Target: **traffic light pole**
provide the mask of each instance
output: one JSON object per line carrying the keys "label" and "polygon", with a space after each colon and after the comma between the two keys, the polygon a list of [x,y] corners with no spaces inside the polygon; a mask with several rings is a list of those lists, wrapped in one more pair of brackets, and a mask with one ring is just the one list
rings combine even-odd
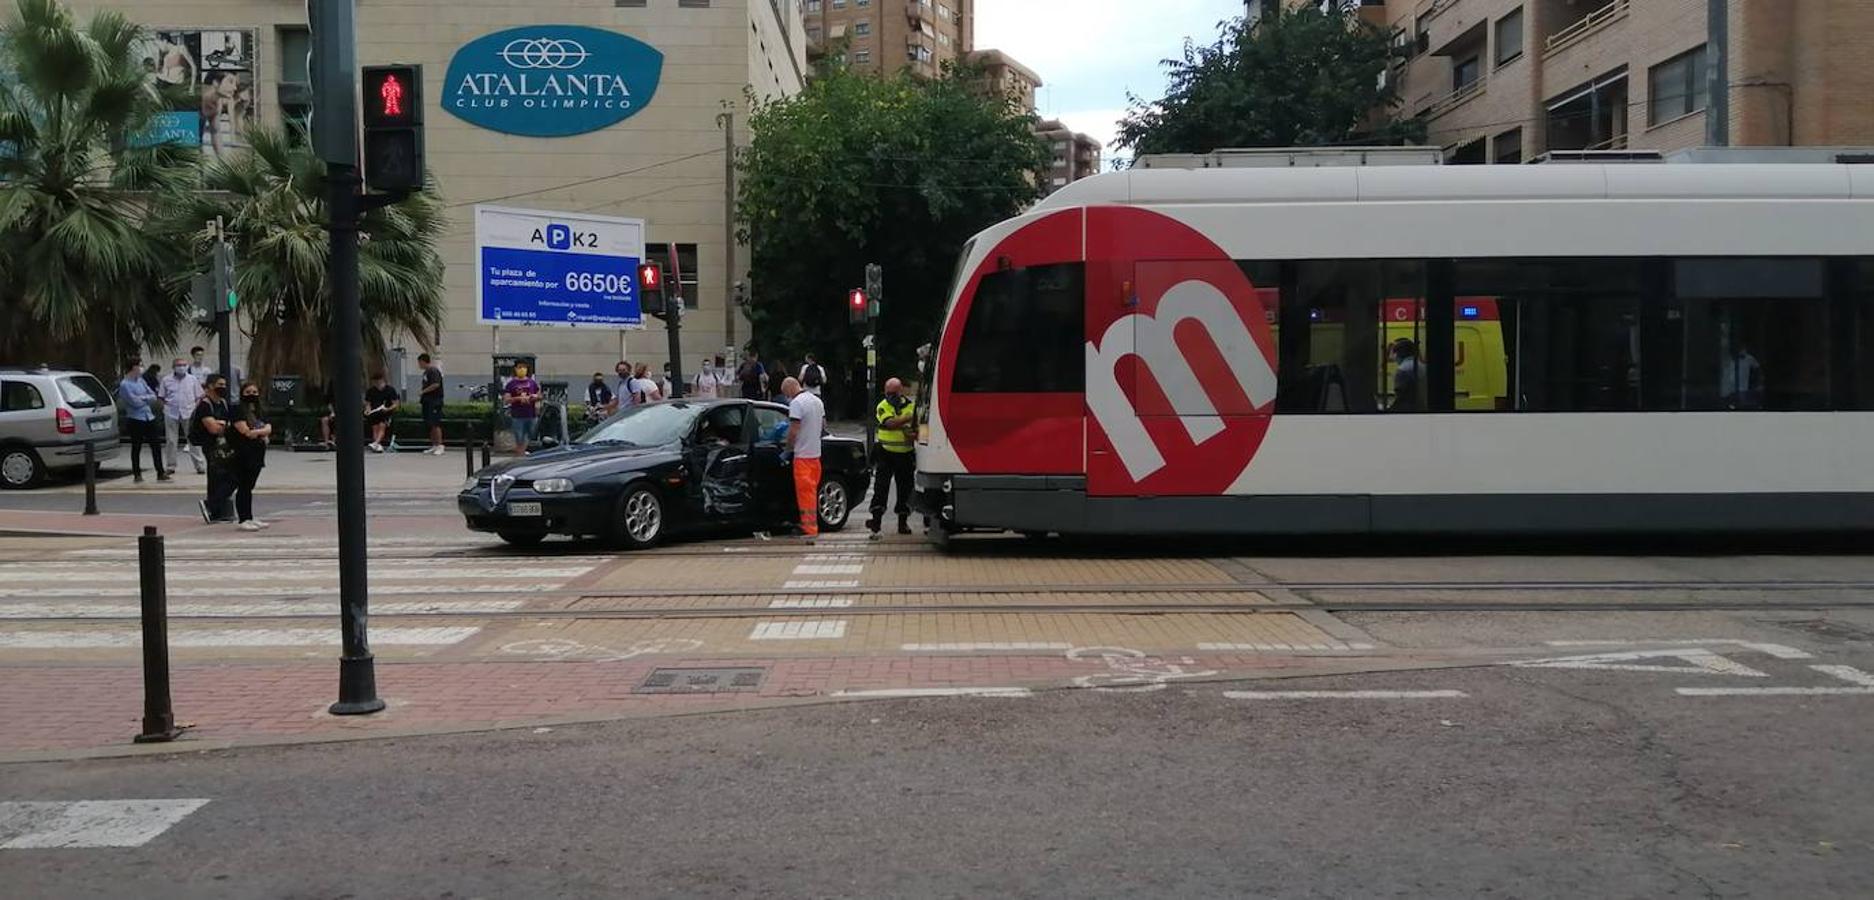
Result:
{"label": "traffic light pole", "polygon": [[358,229],[360,210],[356,109],[354,0],[309,0],[309,20],[313,31],[314,145],[327,166],[327,209],[330,237],[328,272],[334,315],[332,362],[335,380],[333,403],[337,442],[337,519],[342,650],[338,701],[328,709],[334,715],[371,714],[386,706],[376,694],[374,657],[367,642],[368,598],[363,420],[362,337],[358,259]]}

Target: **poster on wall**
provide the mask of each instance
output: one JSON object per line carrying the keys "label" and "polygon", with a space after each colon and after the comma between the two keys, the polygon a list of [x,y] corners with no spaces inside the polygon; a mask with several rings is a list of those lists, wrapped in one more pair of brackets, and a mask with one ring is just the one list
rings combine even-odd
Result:
{"label": "poster on wall", "polygon": [[246,146],[240,134],[257,116],[255,72],[256,31],[249,29],[154,29],[140,43],[136,52],[149,78],[171,97],[171,108],[160,114],[144,139],[149,143],[196,144],[207,157],[223,158],[232,150]]}
{"label": "poster on wall", "polygon": [[513,324],[576,327],[634,328],[643,326],[637,282],[637,266],[644,257],[644,221],[636,219],[479,205],[474,209],[478,275],[476,285],[478,323],[489,325]]}

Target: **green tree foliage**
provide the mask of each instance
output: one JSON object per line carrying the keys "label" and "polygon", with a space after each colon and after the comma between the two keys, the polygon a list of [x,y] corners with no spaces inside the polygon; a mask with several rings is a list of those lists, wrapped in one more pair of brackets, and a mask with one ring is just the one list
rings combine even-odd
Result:
{"label": "green tree foliage", "polygon": [[1281,12],[1252,31],[1241,18],[1222,23],[1219,39],[1209,46],[1187,42],[1181,59],[1164,60],[1170,79],[1166,96],[1154,103],[1132,96],[1115,143],[1139,153],[1201,153],[1223,148],[1309,146],[1361,143],[1392,144],[1424,139],[1423,122],[1392,120],[1391,113],[1401,103],[1391,79],[1380,79],[1397,55],[1385,30],[1343,12],[1324,12],[1311,5]]}
{"label": "green tree foliage", "polygon": [[187,266],[175,245],[146,227],[148,214],[195,179],[199,155],[194,148],[141,142],[165,100],[149,82],[134,50],[141,31],[116,12],[100,12],[81,25],[56,0],[20,0],[0,32],[0,360],[78,365],[104,373],[119,372],[122,358],[140,347],[173,345],[186,315],[186,287],[172,277]]}
{"label": "green tree foliage", "polygon": [[[245,133],[250,151],[210,164],[203,173],[203,186],[216,193],[189,196],[164,218],[165,230],[191,249],[199,270],[205,271],[212,254],[210,231],[203,224],[221,216],[237,255],[236,277],[241,325],[250,338],[248,357],[252,376],[304,375],[310,384],[324,384],[334,375],[329,355],[334,344],[332,303],[327,278],[329,240],[324,181],[325,166],[310,147],[294,143],[284,129],[256,127]],[[435,247],[445,223],[441,200],[430,190],[364,215],[360,236],[359,269],[365,359],[369,368],[380,368],[391,339],[406,333],[426,350],[434,347],[444,311],[443,262]]]}
{"label": "green tree foliage", "polygon": [[962,244],[981,229],[1014,215],[1038,196],[1048,150],[1032,131],[1036,120],[1004,97],[985,94],[980,72],[959,67],[932,81],[905,73],[882,78],[856,74],[835,66],[823,71],[799,95],[756,105],[751,120],[754,139],[740,157],[739,220],[752,252],[749,313],[763,357],[796,361],[814,351],[833,381],[841,381],[859,355],[863,326],[848,325],[846,290],[862,285],[864,265],[875,261],[885,267],[883,313],[880,322],[880,376],[913,376],[914,347],[932,339]]}

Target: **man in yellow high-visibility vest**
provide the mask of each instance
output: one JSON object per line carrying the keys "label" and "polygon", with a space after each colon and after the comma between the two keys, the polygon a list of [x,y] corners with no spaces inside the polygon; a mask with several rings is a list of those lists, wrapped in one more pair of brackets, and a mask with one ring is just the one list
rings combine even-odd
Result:
{"label": "man in yellow high-visibility vest", "polygon": [[909,504],[914,474],[915,402],[904,394],[902,381],[890,377],[885,384],[885,395],[875,408],[876,442],[875,471],[870,508],[871,516],[867,523],[872,539],[879,539],[889,491],[895,482],[897,494],[894,510],[897,516],[899,534],[912,534],[909,522]]}

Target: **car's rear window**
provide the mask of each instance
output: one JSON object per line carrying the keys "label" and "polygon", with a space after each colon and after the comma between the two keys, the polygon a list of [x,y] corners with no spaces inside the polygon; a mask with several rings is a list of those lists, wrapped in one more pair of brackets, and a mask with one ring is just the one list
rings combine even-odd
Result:
{"label": "car's rear window", "polygon": [[89,375],[61,376],[56,382],[66,403],[75,409],[89,409],[113,405],[113,401],[109,392],[95,377]]}

